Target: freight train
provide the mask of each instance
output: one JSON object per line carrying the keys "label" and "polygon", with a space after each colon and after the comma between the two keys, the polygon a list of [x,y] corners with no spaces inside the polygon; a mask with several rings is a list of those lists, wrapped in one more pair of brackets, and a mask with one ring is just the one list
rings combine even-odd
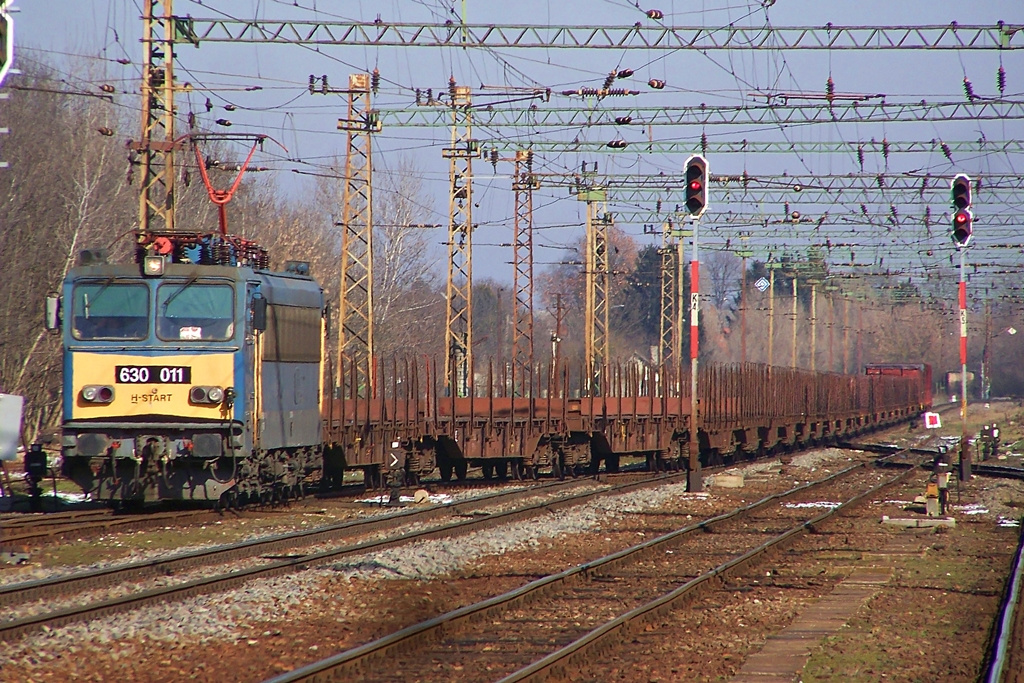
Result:
{"label": "freight train", "polygon": [[265,250],[233,235],[152,235],[133,263],[112,265],[101,252],[85,251],[67,276],[60,296],[48,300],[48,326],[61,332],[63,343],[63,473],[94,498],[119,503],[183,499],[220,503],[282,500],[302,493],[304,483],[339,485],[346,470],[360,469],[369,485],[379,484],[388,468],[411,481],[437,470],[443,480],[465,477],[469,466],[481,466],[485,476],[535,476],[543,470],[562,477],[603,467],[614,472],[624,454],[644,457],[652,469],[690,467],[693,448],[702,464],[722,463],[829,441],[914,417],[930,405],[930,383],[921,376],[824,374],[758,365],[704,366],[698,378],[697,411],[691,409],[689,369],[631,362],[587,368],[566,363],[524,368],[496,362],[469,370],[469,390],[451,391],[435,362],[424,358],[354,361],[332,369],[326,349],[327,315],[323,292],[304,263],[288,263],[282,272],[270,271]]}

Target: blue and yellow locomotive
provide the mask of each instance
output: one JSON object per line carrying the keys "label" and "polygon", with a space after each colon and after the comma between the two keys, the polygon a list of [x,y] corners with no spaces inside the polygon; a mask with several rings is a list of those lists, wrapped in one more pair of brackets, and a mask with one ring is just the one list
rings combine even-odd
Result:
{"label": "blue and yellow locomotive", "polygon": [[98,252],[86,251],[65,280],[61,299],[52,306],[51,326],[61,327],[64,351],[63,412],[63,473],[98,499],[113,501],[193,500],[221,502],[281,499],[299,493],[303,477],[322,466],[321,412],[325,316],[323,292],[303,263],[289,263],[284,272],[268,271],[266,252],[247,241],[227,236],[160,237],[131,264],[111,264]]}

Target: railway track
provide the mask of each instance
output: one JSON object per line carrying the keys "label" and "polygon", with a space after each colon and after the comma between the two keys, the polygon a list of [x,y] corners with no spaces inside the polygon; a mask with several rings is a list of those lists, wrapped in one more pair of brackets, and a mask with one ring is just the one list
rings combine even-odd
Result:
{"label": "railway track", "polygon": [[[0,587],[0,606],[16,617],[0,623],[0,640],[6,641],[25,633],[134,609],[145,605],[230,589],[251,579],[277,576],[350,555],[389,548],[420,540],[455,536],[497,525],[524,520],[566,507],[582,504],[603,496],[615,495],[642,488],[684,481],[686,474],[656,476],[628,474],[614,476],[617,483],[608,488],[572,493],[572,489],[594,482],[586,479],[555,482],[490,494],[451,505],[408,510],[394,514],[185,553],[176,556],[77,573],[60,577]],[[26,605],[54,601],[61,597],[87,590],[123,585],[154,577],[167,577],[186,571],[251,558],[262,558],[267,561],[259,565],[184,581],[178,584],[131,592],[116,598],[79,604],[69,600],[65,607],[17,617]],[[314,553],[292,553],[283,559],[270,554],[316,544],[333,543],[384,530],[397,532],[384,538],[365,540]],[[486,508],[514,503],[518,500],[566,490],[567,495],[551,498],[507,511],[486,514]],[[441,520],[445,518],[456,520],[409,532],[409,525]]]}
{"label": "railway track", "polygon": [[987,657],[987,665],[985,675],[983,679],[985,683],[1000,683],[1017,679],[1012,677],[1010,672],[1021,669],[1020,662],[1024,646],[1024,581],[1024,524],[1022,528],[1013,562],[1012,571],[1000,603],[999,614],[995,622],[996,626]]}
{"label": "railway track", "polygon": [[[152,511],[136,514],[121,514],[105,508],[54,513],[37,513],[6,516],[0,520],[0,550],[22,550],[73,538],[80,538],[116,532],[136,531],[161,527],[171,524],[202,524],[215,522],[229,516],[243,517],[254,514],[263,515],[269,512],[288,511],[295,505],[314,506],[320,501],[358,498],[375,494],[359,484],[346,486],[339,490],[296,499],[281,507],[250,506],[239,510],[225,510],[203,509]],[[514,483],[524,486],[536,486],[534,481],[493,480],[473,478],[457,482],[426,481],[421,484],[440,492],[451,489],[456,490],[490,487]],[[639,475],[639,470],[625,472],[620,476]],[[404,492],[411,493],[415,488],[406,488]]]}
{"label": "railway track", "polygon": [[[914,475],[916,468],[906,466],[896,475],[859,464],[821,480],[815,481],[562,572],[543,577],[524,586],[409,627],[375,641],[274,678],[273,683],[346,679],[351,676],[365,681],[442,680],[455,669],[460,680],[504,681],[544,680],[551,676],[571,680],[575,669],[612,645],[628,641],[633,630],[692,598],[699,590],[742,570],[855,504]],[[806,508],[785,506],[829,489],[844,501],[828,511],[807,517]],[[706,533],[716,534],[717,541],[710,553],[705,546]],[[429,646],[429,657],[421,651]]]}

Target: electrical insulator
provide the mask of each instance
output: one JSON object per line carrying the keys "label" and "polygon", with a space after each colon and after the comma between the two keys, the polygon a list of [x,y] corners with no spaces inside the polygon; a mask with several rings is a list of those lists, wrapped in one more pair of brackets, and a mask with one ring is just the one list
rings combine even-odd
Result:
{"label": "electrical insulator", "polygon": [[997,71],[997,87],[1001,95],[1003,95],[1005,91],[1006,85],[1006,74],[1005,70],[1001,64]]}
{"label": "electrical insulator", "polygon": [[610,89],[614,82],[617,75],[615,71],[611,71],[606,77],[603,84],[603,89],[606,90]]}
{"label": "electrical insulator", "polygon": [[212,101],[208,98],[207,97],[205,104],[206,111],[208,112],[212,111],[213,107]]}
{"label": "electrical insulator", "polygon": [[310,73],[308,83],[308,89],[310,94],[314,94],[315,90],[315,76]]}
{"label": "electrical insulator", "polygon": [[801,218],[801,215],[799,211],[793,211],[791,214],[791,219],[793,223],[799,223]]}
{"label": "electrical insulator", "polygon": [[426,102],[428,105],[432,103],[433,103],[434,99],[433,97],[432,88],[428,88],[426,91]]}
{"label": "electrical insulator", "polygon": [[876,176],[876,182],[879,188],[881,189],[885,189],[885,183],[884,176],[880,174]]}
{"label": "electrical insulator", "polygon": [[621,116],[615,118],[616,124],[623,125],[627,125],[631,123],[632,119],[630,116]]}
{"label": "electrical insulator", "polygon": [[664,15],[663,11],[656,9],[651,9],[646,12],[647,18],[654,20],[660,20],[664,18]]}
{"label": "electrical insulator", "polygon": [[415,91],[415,104],[418,106],[422,105],[421,104],[421,91],[418,87]]}
{"label": "electrical insulator", "polygon": [[103,93],[114,94],[115,90],[114,86],[109,84],[102,84],[99,88]]}
{"label": "electrical insulator", "polygon": [[380,82],[380,75],[379,71],[376,67],[371,74],[371,88],[372,92],[376,95],[378,93]]}
{"label": "electrical insulator", "polygon": [[329,86],[328,85],[328,77],[325,73],[321,77],[321,93],[325,95],[328,91]]}
{"label": "electrical insulator", "polygon": [[883,138],[882,142],[882,146],[883,158],[888,162],[889,154],[889,144],[887,138]]}
{"label": "electrical insulator", "polygon": [[972,101],[976,98],[971,81],[966,77],[964,77],[963,82],[964,91],[966,96],[968,100]]}
{"label": "electrical insulator", "polygon": [[952,161],[952,157],[950,147],[944,142],[939,145],[944,155],[948,160]]}
{"label": "electrical insulator", "polygon": [[702,154],[707,154],[708,142],[706,132],[702,131],[701,136],[701,150]]}
{"label": "electrical insulator", "polygon": [[835,89],[834,82],[831,76],[829,76],[826,82],[826,87],[825,92],[826,96],[826,100],[831,103],[834,99]]}
{"label": "electrical insulator", "polygon": [[453,76],[450,76],[448,86],[449,94],[452,99],[453,103],[454,103],[456,91],[456,81]]}
{"label": "electrical insulator", "polygon": [[857,152],[857,157],[859,164],[861,173],[864,169],[865,157],[863,145],[858,145]]}
{"label": "electrical insulator", "polygon": [[226,127],[230,127],[232,124],[230,120],[225,119],[221,118],[223,119],[218,119],[216,120],[216,124]]}
{"label": "electrical insulator", "polygon": [[101,127],[96,130],[100,135],[108,137],[113,136],[114,132],[113,130],[107,127]]}
{"label": "electrical insulator", "polygon": [[195,128],[196,122],[196,117],[193,111],[189,111],[187,115],[187,120],[189,128]]}
{"label": "electrical insulator", "polygon": [[229,111],[234,111],[236,110],[236,106],[232,104],[228,104],[224,106],[225,110],[231,112]]}
{"label": "electrical insulator", "polygon": [[609,148],[618,149],[623,149],[627,147],[628,143],[621,139],[616,139],[608,142],[607,145]]}
{"label": "electrical insulator", "polygon": [[630,77],[634,75],[634,69],[622,69],[617,72],[616,76],[621,79]]}
{"label": "electrical insulator", "polygon": [[665,80],[657,79],[652,79],[648,81],[648,84],[651,88],[660,90],[664,88],[666,84]]}

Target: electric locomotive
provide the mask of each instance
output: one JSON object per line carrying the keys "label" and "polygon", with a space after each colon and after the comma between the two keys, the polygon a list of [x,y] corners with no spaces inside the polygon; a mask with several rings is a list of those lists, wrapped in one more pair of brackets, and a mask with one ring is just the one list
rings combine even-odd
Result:
{"label": "electric locomotive", "polygon": [[135,264],[112,264],[98,251],[85,251],[64,281],[62,296],[51,299],[48,324],[61,330],[63,342],[63,473],[96,499],[127,503],[166,500],[212,501],[222,503],[277,500],[298,494],[303,477],[322,466],[321,413],[325,311],[323,292],[304,263],[289,263],[282,273],[268,270],[266,251],[234,235],[159,235],[141,250]]}

